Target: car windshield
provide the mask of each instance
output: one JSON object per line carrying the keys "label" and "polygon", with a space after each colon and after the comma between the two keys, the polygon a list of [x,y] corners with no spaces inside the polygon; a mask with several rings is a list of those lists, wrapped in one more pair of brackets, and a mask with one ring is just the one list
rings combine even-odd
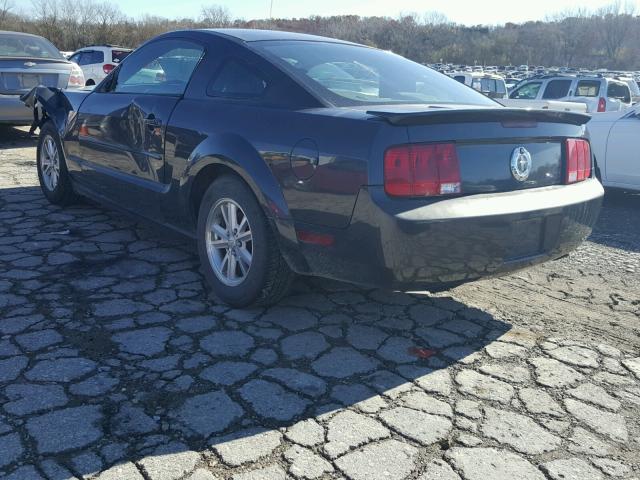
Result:
{"label": "car windshield", "polygon": [[463,104],[489,106],[497,106],[495,102],[449,77],[424,66],[392,53],[360,46],[336,43],[308,41],[260,41],[252,45],[263,52],[325,101],[336,106],[345,106],[379,104]]}
{"label": "car windshield", "polygon": [[64,59],[61,53],[48,41],[40,37],[17,34],[0,34],[0,57],[38,58],[45,58]]}

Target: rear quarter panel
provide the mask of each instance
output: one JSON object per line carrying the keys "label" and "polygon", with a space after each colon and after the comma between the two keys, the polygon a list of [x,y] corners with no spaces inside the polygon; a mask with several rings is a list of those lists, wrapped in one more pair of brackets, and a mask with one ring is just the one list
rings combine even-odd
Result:
{"label": "rear quarter panel", "polygon": [[[284,109],[241,105],[215,100],[184,100],[179,103],[173,113],[167,130],[166,151],[166,178],[170,178],[184,197],[192,179],[207,165],[215,163],[234,165],[246,174],[259,198],[265,206],[296,223],[305,223],[331,227],[344,227],[348,225],[359,189],[367,183],[369,159],[382,123],[322,114],[320,109],[295,111]],[[291,157],[293,148],[303,140],[309,140],[317,146],[317,152],[311,152],[306,156],[316,157],[317,165],[306,171],[304,177],[311,173],[309,178],[299,178],[293,170]]]}

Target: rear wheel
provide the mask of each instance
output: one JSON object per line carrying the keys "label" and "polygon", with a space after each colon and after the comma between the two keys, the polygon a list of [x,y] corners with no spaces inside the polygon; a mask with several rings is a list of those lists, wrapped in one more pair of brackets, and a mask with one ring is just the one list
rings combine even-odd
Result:
{"label": "rear wheel", "polygon": [[293,274],[280,253],[275,236],[253,193],[243,181],[233,175],[226,175],[215,180],[205,193],[200,207],[198,219],[198,248],[200,258],[206,278],[217,296],[226,303],[235,307],[245,307],[251,305],[266,305],[275,303],[287,293],[293,278]]}
{"label": "rear wheel", "polygon": [[66,205],[73,203],[77,198],[74,192],[69,174],[67,168],[63,150],[61,144],[58,133],[51,122],[47,122],[41,127],[37,149],[37,171],[41,188],[45,196],[51,204]]}

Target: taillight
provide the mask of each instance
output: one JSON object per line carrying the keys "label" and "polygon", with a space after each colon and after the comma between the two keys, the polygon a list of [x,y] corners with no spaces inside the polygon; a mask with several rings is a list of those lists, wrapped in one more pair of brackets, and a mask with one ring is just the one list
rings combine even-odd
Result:
{"label": "taillight", "polygon": [[103,67],[103,71],[105,74],[109,74],[115,67],[115,65],[111,64],[104,64]]}
{"label": "taillight", "polygon": [[600,97],[598,103],[597,112],[605,112],[606,110],[606,100],[604,97]]}
{"label": "taillight", "polygon": [[384,180],[385,192],[390,195],[406,197],[444,195],[461,193],[460,169],[455,144],[451,143],[440,143],[442,144],[404,145],[390,148],[385,152],[384,163]]}
{"label": "taillight", "polygon": [[566,169],[565,184],[575,183],[590,178],[591,174],[591,153],[589,143],[583,139],[567,139],[565,143],[566,149]]}
{"label": "taillight", "polygon": [[77,88],[85,86],[85,78],[82,70],[77,64],[72,64],[72,69],[69,77],[68,84],[68,88]]}

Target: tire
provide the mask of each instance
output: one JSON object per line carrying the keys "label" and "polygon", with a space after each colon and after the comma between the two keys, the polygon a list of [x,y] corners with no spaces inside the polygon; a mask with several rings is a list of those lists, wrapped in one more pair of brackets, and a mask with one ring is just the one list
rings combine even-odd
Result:
{"label": "tire", "polygon": [[[275,235],[264,213],[250,188],[239,178],[233,175],[224,175],[215,180],[205,192],[199,210],[197,230],[198,250],[202,267],[208,282],[219,299],[231,306],[238,308],[243,308],[251,305],[262,306],[274,304],[286,295],[290,288],[294,276],[280,252]],[[235,224],[237,232],[232,233]]]}
{"label": "tire", "polygon": [[77,197],[73,189],[71,179],[67,170],[66,161],[60,140],[59,135],[52,122],[48,121],[41,127],[39,137],[37,148],[37,169],[40,186],[44,195],[50,203],[63,206],[71,204],[76,201]]}

